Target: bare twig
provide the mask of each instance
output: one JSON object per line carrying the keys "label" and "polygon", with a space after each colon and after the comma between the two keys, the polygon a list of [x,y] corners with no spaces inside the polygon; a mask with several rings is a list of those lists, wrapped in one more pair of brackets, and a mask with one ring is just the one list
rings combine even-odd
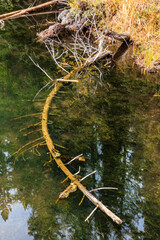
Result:
{"label": "bare twig", "polygon": [[80,166],[79,165],[79,169],[74,175],[74,176],[79,174],[81,169],[80,170]]}
{"label": "bare twig", "polygon": [[81,154],[75,157],[65,164],[66,165],[70,164],[71,163],[75,160],[83,155],[84,154]]}
{"label": "bare twig", "polygon": [[51,55],[53,59],[58,66],[60,68],[67,73],[70,73],[60,65],[57,61],[55,55],[54,45],[53,42],[51,43],[52,47],[51,51],[48,46],[44,40],[45,45],[47,49]]}
{"label": "bare twig", "polygon": [[98,207],[97,205],[93,210],[85,220],[85,222],[89,220],[89,219],[97,209]]}
{"label": "bare twig", "polygon": [[90,192],[102,190],[118,190],[118,188],[110,187],[100,187],[102,188],[93,189],[88,192]]}
{"label": "bare twig", "polygon": [[80,82],[77,80],[73,80],[75,79],[71,80],[73,79],[57,79],[57,81],[64,82]]}
{"label": "bare twig", "polygon": [[34,65],[40,69],[51,81],[50,81],[39,90],[34,97],[32,101],[34,102],[36,98],[43,89],[44,89],[50,84],[54,81],[48,74],[45,70],[40,67],[39,64],[35,63],[33,59],[29,56],[30,60],[34,63]]}
{"label": "bare twig", "polygon": [[9,18],[10,20],[13,19],[21,18],[25,17],[29,17],[42,15],[46,15],[55,13],[59,13],[61,11],[45,11],[47,12],[42,12],[30,14],[26,14],[18,16],[14,16]]}
{"label": "bare twig", "polygon": [[47,72],[39,66],[39,64],[35,63],[33,59],[29,56],[30,59],[34,64],[36,66],[48,77],[51,81],[55,81],[47,74]]}
{"label": "bare twig", "polygon": [[91,175],[96,173],[96,170],[92,172],[81,179],[80,182],[81,182],[85,179]]}

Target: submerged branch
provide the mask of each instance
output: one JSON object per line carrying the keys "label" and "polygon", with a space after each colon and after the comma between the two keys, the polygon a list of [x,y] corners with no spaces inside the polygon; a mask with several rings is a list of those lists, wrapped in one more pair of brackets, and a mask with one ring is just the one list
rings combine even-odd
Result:
{"label": "submerged branch", "polygon": [[102,190],[118,190],[118,188],[110,187],[100,187],[102,188],[93,189],[88,192],[90,192]]}
{"label": "submerged branch", "polygon": [[97,209],[98,207],[97,205],[93,210],[85,220],[85,222],[89,220],[89,219]]}
{"label": "submerged branch", "polygon": [[[118,224],[122,224],[122,220],[113,213],[90,193],[78,180],[76,176],[71,173],[68,169],[63,163],[60,157],[60,153],[56,150],[48,131],[48,114],[50,106],[51,103],[57,92],[63,85],[63,84],[59,82],[56,87],[57,88],[54,87],[50,94],[48,96],[46,100],[42,114],[42,132],[48,148],[53,158],[57,164],[65,174],[67,178],[71,180],[71,184],[62,192],[57,200],[57,203],[59,199],[68,197],[70,193],[76,191],[78,187],[79,189],[79,190],[83,192],[86,197],[97,207],[95,208],[100,208],[103,212],[109,216],[112,220]],[[72,71],[71,73],[64,77],[64,79],[68,79],[73,73]]]}
{"label": "submerged branch", "polygon": [[81,179],[80,182],[82,181],[93,174],[97,173],[96,172],[96,170],[92,172]]}

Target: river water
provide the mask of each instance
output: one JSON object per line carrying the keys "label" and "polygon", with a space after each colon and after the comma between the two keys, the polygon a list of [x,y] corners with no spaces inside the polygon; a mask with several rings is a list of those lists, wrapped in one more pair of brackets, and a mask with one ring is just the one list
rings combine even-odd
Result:
{"label": "river water", "polygon": [[[83,183],[89,190],[101,187],[110,187],[119,188],[115,190],[106,190],[96,191],[96,197],[101,201],[112,211],[124,221],[119,227],[99,210],[92,215],[88,222],[84,221],[95,207],[87,199],[79,206],[83,194],[78,191],[72,194],[66,199],[55,203],[60,192],[64,191],[64,186],[60,183],[65,177],[55,163],[43,166],[50,158],[47,148],[43,143],[38,148],[30,149],[22,155],[11,155],[26,144],[42,136],[41,134],[40,117],[45,100],[51,89],[46,89],[33,101],[34,96],[46,83],[48,79],[30,60],[28,56],[32,56],[35,62],[39,63],[54,79],[61,76],[61,72],[56,67],[43,45],[35,44],[34,30],[32,30],[32,36],[22,20],[9,23],[0,32],[0,114],[1,119],[0,142],[0,239],[5,240],[59,239],[90,240],[149,239],[160,240],[160,120],[160,101],[159,76],[142,75],[138,69],[129,67],[113,67],[110,71],[103,69],[103,79],[99,80],[97,73],[89,79],[84,72],[78,84],[65,84],[53,101],[49,119],[49,126],[51,137],[55,143],[66,148],[57,147],[64,157],[64,161],[83,153],[86,162],[73,162],[69,168],[72,173],[77,172],[80,165],[81,171],[79,175],[83,177],[96,169],[95,174],[87,178]],[[36,115],[14,119],[26,115],[36,114]],[[26,149],[22,148],[21,153]]]}

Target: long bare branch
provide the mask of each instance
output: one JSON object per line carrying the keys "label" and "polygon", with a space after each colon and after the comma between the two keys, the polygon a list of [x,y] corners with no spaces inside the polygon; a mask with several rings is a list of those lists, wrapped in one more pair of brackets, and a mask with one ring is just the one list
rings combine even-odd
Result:
{"label": "long bare branch", "polygon": [[25,14],[29,12],[38,10],[42,8],[49,7],[47,6],[53,5],[57,3],[66,3],[66,1],[64,0],[51,0],[53,1],[49,1],[45,3],[32,7],[25,9],[23,9],[15,11],[5,14],[0,15],[0,19],[4,20],[9,19],[15,17],[17,17],[21,15]]}

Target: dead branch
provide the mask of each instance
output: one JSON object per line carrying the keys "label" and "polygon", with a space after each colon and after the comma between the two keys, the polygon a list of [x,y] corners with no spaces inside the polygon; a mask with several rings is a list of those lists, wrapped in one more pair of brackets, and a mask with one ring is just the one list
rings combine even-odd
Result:
{"label": "dead branch", "polygon": [[81,182],[85,179],[93,174],[97,173],[96,172],[96,170],[92,172],[81,179],[80,178],[80,182]]}
{"label": "dead branch", "polygon": [[83,155],[84,154],[81,154],[75,157],[65,164],[66,165],[70,164],[71,163],[75,160]]}
{"label": "dead branch", "polygon": [[11,120],[11,121],[15,121],[20,119],[34,116],[41,115],[41,111],[40,113],[30,114],[18,117]]}
{"label": "dead branch", "polygon": [[66,1],[64,0],[54,0],[47,2],[36,6],[25,9],[14,11],[13,11],[9,13],[0,15],[0,20],[4,20],[19,16],[20,16],[32,11],[36,11],[43,8],[47,7],[51,5],[53,5],[57,3],[66,3]]}
{"label": "dead branch", "polygon": [[[26,17],[29,17],[42,15],[46,15],[56,13],[62,12],[60,10],[58,11],[49,11],[41,12],[37,13],[29,14],[28,13],[23,15],[18,16],[14,16],[8,19],[11,19],[9,20],[14,19]],[[47,24],[43,24],[43,26],[47,26],[50,25],[55,23],[56,22],[51,22],[53,23],[49,23],[48,25]]]}
{"label": "dead branch", "polygon": [[89,219],[97,209],[98,207],[97,205],[93,210],[85,220],[85,222],[89,220]]}
{"label": "dead branch", "polygon": [[[60,154],[57,154],[57,150],[56,150],[52,140],[49,134],[48,129],[48,113],[50,106],[52,100],[55,95],[59,89],[63,86],[62,83],[59,82],[56,88],[54,87],[50,94],[48,96],[46,100],[42,114],[42,132],[48,148],[53,158],[57,164],[69,179],[71,180],[71,184],[62,192],[57,200],[57,203],[60,198],[64,198],[68,197],[70,193],[76,191],[78,187],[91,202],[98,208],[99,208],[106,214],[115,222],[118,224],[122,224],[122,220],[113,213],[90,193],[77,179],[76,176],[73,175],[63,163],[60,157]],[[70,78],[74,71],[73,71],[63,78],[66,79]]]}
{"label": "dead branch", "polygon": [[74,80],[66,79],[57,79],[57,81],[66,82],[78,82],[78,80]]}
{"label": "dead branch", "polygon": [[93,189],[88,192],[94,192],[92,191],[96,192],[94,191],[105,190],[118,190],[118,188],[110,187],[100,187],[102,188]]}

